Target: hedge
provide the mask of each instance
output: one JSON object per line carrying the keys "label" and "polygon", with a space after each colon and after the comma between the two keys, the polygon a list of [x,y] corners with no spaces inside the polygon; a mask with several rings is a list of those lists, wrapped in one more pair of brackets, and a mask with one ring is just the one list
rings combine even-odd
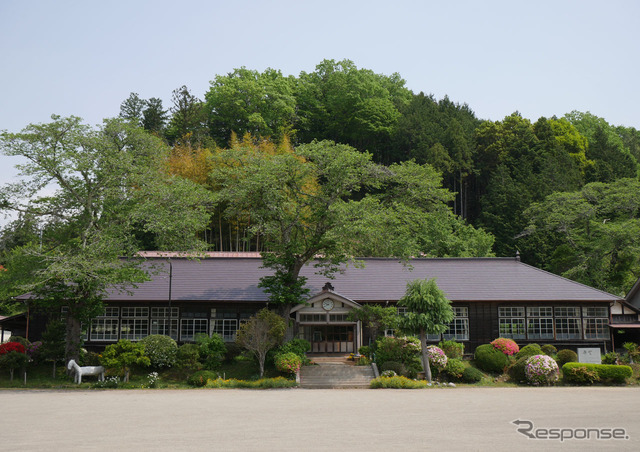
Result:
{"label": "hedge", "polygon": [[572,383],[580,383],[576,381],[572,381],[570,369],[580,367],[584,367],[588,370],[592,370],[596,371],[601,381],[609,381],[617,383],[625,383],[626,378],[630,378],[633,374],[632,368],[630,366],[620,365],[612,365],[570,362],[563,365],[562,368],[563,374],[565,381]]}

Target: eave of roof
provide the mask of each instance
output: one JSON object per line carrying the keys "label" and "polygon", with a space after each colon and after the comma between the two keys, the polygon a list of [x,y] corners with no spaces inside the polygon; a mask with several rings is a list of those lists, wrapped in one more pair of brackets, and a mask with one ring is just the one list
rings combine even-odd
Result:
{"label": "eave of roof", "polygon": [[625,298],[627,301],[631,300],[632,296],[633,298],[637,292],[640,291],[640,278],[638,278],[638,279],[633,286]]}

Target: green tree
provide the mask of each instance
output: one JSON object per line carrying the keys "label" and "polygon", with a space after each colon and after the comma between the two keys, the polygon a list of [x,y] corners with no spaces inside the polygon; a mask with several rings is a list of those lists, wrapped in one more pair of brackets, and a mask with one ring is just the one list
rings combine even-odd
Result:
{"label": "green tree", "polygon": [[200,359],[203,363],[205,369],[212,370],[219,368],[223,361],[226,353],[226,346],[221,336],[215,333],[210,336],[207,334],[201,333],[196,335],[194,339],[199,348],[199,353]]}
{"label": "green tree", "polygon": [[150,98],[145,103],[144,109],[142,111],[142,125],[144,129],[157,134],[160,136],[164,131],[167,118],[167,113],[163,108],[161,99],[157,98]]}
{"label": "green tree", "polygon": [[267,252],[263,253],[263,264],[274,271],[274,275],[262,279],[260,285],[270,293],[270,300],[278,306],[283,316],[288,318],[291,307],[301,302],[306,291],[303,278],[299,278],[300,269],[318,254],[324,255],[319,264],[329,273],[336,269],[336,264],[346,259],[341,244],[329,234],[341,221],[335,205],[347,202],[350,196],[376,180],[374,165],[370,162],[370,155],[358,152],[346,145],[339,145],[329,142],[315,142],[298,148],[295,153],[287,152],[274,155],[267,155],[245,147],[228,149],[217,154],[212,177],[214,184],[220,187],[219,194],[221,201],[229,203],[225,214],[228,218],[237,218],[251,214],[252,234],[260,234]]}
{"label": "green tree", "polygon": [[337,62],[333,60],[325,60],[316,66],[315,72],[309,73],[301,72],[296,92],[298,111],[298,121],[296,127],[301,142],[309,142],[313,140],[329,140],[348,144],[361,151],[370,150],[377,162],[390,163],[391,157],[389,152],[391,139],[400,117],[399,108],[410,101],[410,91],[404,86],[405,82],[397,73],[390,76],[375,73],[367,69],[359,69],[352,61],[344,60]]}
{"label": "green tree", "polygon": [[56,374],[57,361],[63,361],[65,356],[65,349],[66,341],[65,334],[66,330],[65,323],[60,320],[54,319],[49,321],[45,330],[42,335],[42,339],[43,343],[40,352],[44,359],[52,362],[53,366],[53,377],[55,380]]}
{"label": "green tree", "polygon": [[202,101],[192,94],[188,88],[184,85],[172,91],[172,101],[173,105],[170,109],[171,115],[168,126],[165,133],[166,137],[171,144],[178,142],[188,143],[195,146],[203,142],[207,136],[207,117],[206,110]]}
{"label": "green tree", "polygon": [[245,348],[255,356],[259,363],[260,377],[264,376],[264,365],[266,358],[268,352],[282,343],[286,329],[286,325],[282,317],[266,308],[264,308],[255,315],[250,318],[247,322],[240,326],[237,332],[236,341],[239,345]]}
{"label": "green tree", "polygon": [[66,359],[77,359],[81,336],[81,325],[103,311],[102,297],[107,288],[123,288],[147,279],[147,271],[140,267],[142,261],[134,258],[140,247],[137,238],[140,233],[152,234],[155,247],[167,249],[200,249],[202,244],[194,235],[208,220],[209,193],[189,181],[165,176],[164,163],[168,150],[161,140],[121,120],[108,120],[97,131],[82,124],[78,117],[62,118],[54,115],[52,123],[28,126],[21,134],[2,133],[0,148],[5,155],[23,156],[28,162],[19,167],[24,181],[3,187],[4,208],[37,217],[46,227],[41,241],[12,249],[7,258],[7,271],[0,275],[2,286],[14,292],[31,293],[30,303],[50,310],[68,306]]}
{"label": "green tree", "polygon": [[596,183],[587,184],[578,192],[560,192],[549,195],[544,201],[532,204],[524,213],[529,222],[522,235],[523,240],[533,238],[535,243],[551,243],[542,256],[542,265],[547,269],[560,272],[563,276],[597,288],[622,295],[626,293],[637,279],[637,275],[640,271],[640,191],[640,181],[633,179],[620,179],[610,184]]}
{"label": "green tree", "polygon": [[106,367],[115,368],[119,368],[122,372],[124,376],[124,382],[129,382],[129,377],[132,366],[140,366],[145,367],[150,365],[151,361],[145,354],[144,345],[139,343],[134,343],[123,339],[114,344],[107,345],[101,357],[101,363]]}
{"label": "green tree", "polygon": [[142,126],[143,118],[143,112],[145,108],[146,104],[145,100],[139,97],[138,93],[134,93],[132,92],[127,99],[126,99],[121,103],[119,117],[131,122],[137,126]]}
{"label": "green tree", "polygon": [[295,77],[284,77],[281,72],[270,68],[261,73],[241,67],[224,76],[218,75],[211,83],[211,87],[205,95],[210,131],[211,136],[219,146],[227,146],[233,133],[242,136],[248,133],[257,138],[267,138],[278,139],[291,132],[296,115]]}
{"label": "green tree", "polygon": [[401,329],[412,334],[416,334],[420,337],[422,362],[427,380],[431,382],[432,378],[426,342],[428,334],[443,334],[447,329],[449,323],[454,319],[454,313],[450,302],[446,297],[443,291],[438,288],[435,278],[428,280],[416,280],[408,282],[405,295],[398,301],[398,305],[407,307],[407,313],[400,320]]}
{"label": "green tree", "polygon": [[385,307],[377,305],[373,305],[365,304],[361,308],[352,310],[349,315],[350,321],[359,321],[370,330],[370,340],[374,343],[381,330],[390,329],[397,329],[399,319],[396,307]]}
{"label": "green tree", "polygon": [[452,215],[447,205],[452,195],[440,187],[440,176],[430,167],[408,162],[387,167],[374,164],[369,154],[359,152],[349,146],[323,141],[300,146],[296,149],[268,154],[243,146],[221,151],[214,156],[212,183],[219,188],[220,201],[226,204],[225,217],[251,219],[250,233],[262,237],[264,266],[273,270],[273,275],[262,278],[260,284],[270,295],[270,300],[287,320],[292,306],[303,302],[307,290],[304,279],[299,276],[302,267],[315,258],[317,267],[322,274],[330,275],[352,256],[392,256],[404,258],[421,254],[436,256],[460,255],[485,255],[490,252],[492,239],[490,235],[467,226]]}

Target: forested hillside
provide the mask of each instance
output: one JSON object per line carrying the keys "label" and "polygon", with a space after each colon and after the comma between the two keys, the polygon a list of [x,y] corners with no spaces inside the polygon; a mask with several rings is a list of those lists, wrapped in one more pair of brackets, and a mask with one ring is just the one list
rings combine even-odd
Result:
{"label": "forested hillside", "polygon": [[[523,262],[611,292],[624,295],[640,274],[640,132],[632,127],[616,126],[587,112],[572,112],[554,118],[523,118],[517,111],[497,122],[478,119],[470,106],[408,90],[399,74],[385,75],[357,67],[350,61],[324,60],[311,72],[287,77],[274,68],[259,72],[244,67],[214,78],[202,100],[194,96],[186,85],[174,90],[169,107],[158,98],[143,99],[133,92],[120,106],[120,118],[162,139],[168,148],[164,171],[171,177],[188,179],[211,194],[208,219],[197,234],[210,250],[267,251],[295,242],[299,253],[329,252],[337,255],[410,256],[513,256],[519,251]],[[0,238],[0,263],[8,267],[13,250],[23,245],[49,240],[60,234],[60,219],[32,206],[22,208],[20,217],[4,229]],[[163,246],[146,217],[134,225],[136,247],[146,250]],[[15,206],[8,196],[0,197],[0,209]],[[11,146],[5,133],[3,151]]]}

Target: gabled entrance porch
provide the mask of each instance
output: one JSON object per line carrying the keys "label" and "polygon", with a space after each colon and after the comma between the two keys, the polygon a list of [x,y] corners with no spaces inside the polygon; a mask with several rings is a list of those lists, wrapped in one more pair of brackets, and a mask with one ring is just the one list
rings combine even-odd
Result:
{"label": "gabled entrance porch", "polygon": [[295,318],[300,338],[307,340],[311,343],[311,353],[339,353],[343,354],[356,353],[362,342],[360,322],[348,321],[349,314],[352,309],[361,307],[359,304],[335,292],[331,284],[327,283],[321,292],[310,298],[307,303],[294,307],[291,312],[295,314]]}

